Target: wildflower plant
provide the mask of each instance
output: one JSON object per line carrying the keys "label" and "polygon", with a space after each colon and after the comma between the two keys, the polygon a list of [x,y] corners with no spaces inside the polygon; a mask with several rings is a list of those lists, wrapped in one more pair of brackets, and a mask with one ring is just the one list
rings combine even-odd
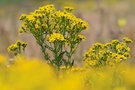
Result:
{"label": "wildflower plant", "polygon": [[[40,7],[36,10],[35,11],[30,13],[29,15],[23,14],[20,16],[20,20],[22,20],[22,24],[19,30],[19,33],[31,33],[35,38],[38,44],[39,44],[44,55],[45,60],[50,64],[55,67],[59,70],[62,65],[66,66],[67,67],[72,67],[74,63],[74,60],[72,60],[72,56],[80,42],[86,38],[82,35],[79,34],[84,30],[88,29],[88,23],[85,21],[79,18],[78,18],[74,15],[72,13],[73,8],[71,7],[64,7],[64,9],[63,11],[55,10],[57,9],[53,6],[55,5],[45,5],[47,6]],[[48,54],[48,50],[52,52],[53,56],[53,58],[51,58],[49,52]]]}
{"label": "wildflower plant", "polygon": [[18,40],[16,43],[11,45],[7,48],[8,52],[13,52],[15,56],[19,55],[23,55],[24,52],[27,45],[28,44],[22,41]]}
{"label": "wildflower plant", "polygon": [[116,65],[124,60],[128,59],[129,58],[130,58],[129,50],[130,52],[129,44],[133,41],[127,37],[126,37],[122,39],[125,41],[120,42],[122,41],[116,40],[112,40],[112,42],[104,44],[100,43],[97,43],[92,46],[93,47],[89,49],[88,52],[87,51],[84,55],[84,59],[82,59],[86,62],[86,66],[92,66],[90,67],[100,68],[104,66],[111,65],[109,66]]}

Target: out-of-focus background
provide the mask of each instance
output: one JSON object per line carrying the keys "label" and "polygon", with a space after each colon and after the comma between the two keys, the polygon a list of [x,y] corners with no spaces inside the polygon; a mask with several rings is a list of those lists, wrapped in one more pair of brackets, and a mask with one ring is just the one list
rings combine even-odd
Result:
{"label": "out-of-focus background", "polygon": [[[10,44],[15,43],[16,40],[20,39],[28,43],[28,45],[25,53],[27,57],[30,57],[43,58],[42,53],[39,46],[37,45],[35,40],[32,36],[31,34],[24,34],[18,35],[18,28],[20,27],[21,23],[18,18],[19,18],[21,14],[25,13],[28,14],[36,9],[41,6],[49,4],[54,4],[56,8],[62,10],[65,5],[72,6],[74,7],[74,12],[73,12],[76,16],[85,20],[89,23],[90,28],[86,31],[83,31],[83,33],[86,37],[86,40],[80,44],[79,48],[77,50],[74,55],[74,59],[76,60],[76,63],[81,62],[83,55],[93,44],[97,42],[101,42],[105,43],[110,41],[113,39],[117,39],[121,40],[122,38],[126,36],[130,38],[135,42],[135,0],[0,0],[0,53],[9,55],[9,58],[13,56],[7,52],[7,48]],[[133,57],[129,60],[134,63],[135,57],[135,43],[131,43],[131,55]]]}

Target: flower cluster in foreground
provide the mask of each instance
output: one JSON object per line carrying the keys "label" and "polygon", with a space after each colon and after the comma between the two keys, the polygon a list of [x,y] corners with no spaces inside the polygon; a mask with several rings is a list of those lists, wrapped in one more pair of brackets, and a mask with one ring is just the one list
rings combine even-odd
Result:
{"label": "flower cluster in foreground", "polygon": [[19,56],[19,57],[15,59],[15,62],[11,64],[7,64],[8,61],[7,60],[6,56],[0,55],[0,80],[0,85],[2,90],[38,90],[36,89],[45,90],[134,90],[135,84],[134,76],[135,74],[135,66],[133,66],[126,64],[121,64],[117,70],[113,67],[107,66],[108,67],[101,70],[94,70],[91,68],[79,67],[75,67],[69,68],[67,71],[66,67],[61,67],[61,71],[59,75],[60,76],[57,76],[52,68],[42,60],[34,59],[24,59],[23,57]]}

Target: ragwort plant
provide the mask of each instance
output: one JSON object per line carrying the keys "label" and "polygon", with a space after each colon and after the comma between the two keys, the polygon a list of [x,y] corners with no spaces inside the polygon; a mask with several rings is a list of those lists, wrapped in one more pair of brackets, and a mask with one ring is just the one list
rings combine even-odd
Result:
{"label": "ragwort plant", "polygon": [[[88,29],[88,23],[85,21],[79,18],[78,18],[74,15],[72,13],[73,8],[71,7],[64,7],[64,9],[63,11],[55,10],[57,9],[53,6],[55,5],[45,5],[47,6],[40,7],[36,10],[27,15],[26,14],[22,14],[20,17],[20,20],[22,20],[22,25],[19,30],[19,33],[31,33],[35,38],[38,44],[39,44],[44,55],[44,59],[51,65],[57,68],[57,70],[60,70],[60,66],[64,65],[64,66],[68,67],[72,67],[74,63],[74,60],[72,60],[72,56],[80,42],[84,40],[85,38],[84,36],[80,34],[82,31]],[[48,54],[48,50],[52,52],[53,56],[53,58],[51,58],[49,52]]]}
{"label": "ragwort plant", "polygon": [[130,54],[129,53],[130,49],[129,44],[133,41],[127,37],[126,37],[122,39],[124,40],[122,41],[116,40],[112,40],[112,42],[104,44],[100,43],[97,43],[92,46],[84,55],[84,59],[82,59],[86,62],[86,66],[89,66],[96,69],[102,68],[102,67],[110,65],[108,66],[116,66],[123,61],[129,58],[130,58]]}
{"label": "ragwort plant", "polygon": [[11,45],[7,48],[8,52],[13,52],[15,56],[19,55],[23,55],[26,47],[27,45],[28,44],[22,41],[18,40],[16,43]]}
{"label": "ragwort plant", "polygon": [[[130,52],[129,54],[130,49],[129,44],[132,43],[132,40],[127,37],[126,37],[122,39],[124,40],[123,41],[115,40],[111,40],[113,41],[105,44],[99,43],[94,44],[84,55],[84,59],[82,59],[86,62],[85,63],[87,69],[92,68],[94,72],[95,70],[95,75],[98,75],[100,72],[105,73],[104,71],[110,71],[107,69],[110,69],[111,70],[110,75],[108,74],[111,79],[110,80],[110,84],[108,88],[111,88],[108,90],[114,90],[115,87],[119,86],[123,86],[125,82],[122,79],[120,75],[117,70],[118,70],[118,67],[123,61],[128,59],[129,57],[130,59]],[[91,80],[92,80],[92,82],[87,82],[87,80],[89,80],[89,78],[91,78],[91,76],[88,76],[88,79],[87,79],[86,80],[86,86],[87,84],[91,87],[92,84],[93,86],[93,81],[94,79],[90,79]],[[107,75],[106,77],[108,77]],[[95,83],[94,85],[96,85]],[[98,90],[97,88],[96,90]]]}

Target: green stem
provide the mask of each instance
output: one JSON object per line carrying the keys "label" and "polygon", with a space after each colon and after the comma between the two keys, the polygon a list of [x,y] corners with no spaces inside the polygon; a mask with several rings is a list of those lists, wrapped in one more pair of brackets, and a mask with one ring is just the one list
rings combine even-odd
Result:
{"label": "green stem", "polygon": [[58,54],[59,56],[58,52],[59,54],[59,49],[58,51],[59,47],[58,49],[59,44],[55,42],[54,43],[54,58],[56,59],[54,59],[56,63],[55,64],[55,65],[57,69],[57,75],[59,75],[60,68]]}

